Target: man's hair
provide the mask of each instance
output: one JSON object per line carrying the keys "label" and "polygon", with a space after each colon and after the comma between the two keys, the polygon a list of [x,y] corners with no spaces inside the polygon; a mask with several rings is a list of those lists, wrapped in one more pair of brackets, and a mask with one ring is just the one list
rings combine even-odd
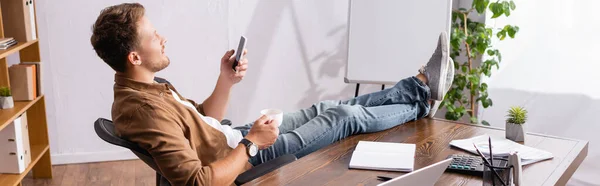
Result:
{"label": "man's hair", "polygon": [[114,70],[120,72],[125,72],[126,68],[128,54],[138,46],[139,42],[137,28],[137,22],[145,15],[145,8],[140,3],[125,3],[108,7],[102,10],[96,21],[92,27],[93,33],[90,40],[92,45],[98,56]]}

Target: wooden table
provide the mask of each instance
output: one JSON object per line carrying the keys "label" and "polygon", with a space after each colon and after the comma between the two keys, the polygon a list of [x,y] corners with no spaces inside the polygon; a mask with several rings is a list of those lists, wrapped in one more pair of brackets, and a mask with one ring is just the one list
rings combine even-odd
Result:
{"label": "wooden table", "polygon": [[[450,140],[468,138],[486,133],[493,136],[504,137],[504,130],[495,128],[478,125],[464,124],[435,119],[422,119],[417,121],[406,123],[388,130],[376,133],[357,135],[342,140],[299,159],[294,162],[256,179],[245,185],[297,185],[301,186],[314,185],[375,185],[381,183],[375,176],[383,176],[396,177],[405,173],[395,172],[348,169],[353,150],[360,140],[371,141],[413,143],[417,145],[415,163],[415,170],[445,159],[449,154],[470,154],[465,151],[449,146]],[[588,147],[588,141],[578,140],[528,133],[525,140],[524,145],[549,151],[555,155],[553,159],[528,165],[523,168],[523,181],[525,186],[548,185],[565,185],[587,155]],[[482,178],[454,173],[445,172],[435,185],[482,185]]]}

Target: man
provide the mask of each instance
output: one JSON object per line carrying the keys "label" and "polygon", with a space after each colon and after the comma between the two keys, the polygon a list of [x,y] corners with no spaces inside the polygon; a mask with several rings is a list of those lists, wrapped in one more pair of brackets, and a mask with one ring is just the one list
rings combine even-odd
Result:
{"label": "man", "polygon": [[[430,105],[435,101],[441,100],[451,84],[454,72],[450,61],[446,35],[441,33],[436,50],[427,64],[420,70],[418,75],[402,80],[392,88],[344,101],[325,101],[314,104],[312,107],[284,115],[281,127],[264,115],[252,123],[240,127],[232,128],[219,122],[223,119],[232,86],[242,80],[248,67],[248,60],[244,57],[233,72],[232,68],[234,50],[227,51],[221,60],[220,75],[213,93],[200,104],[182,97],[171,84],[154,82],[155,73],[167,67],[170,62],[164,51],[166,39],[159,35],[145,15],[144,7],[136,3],[127,3],[104,8],[93,26],[93,33],[91,43],[97,54],[102,60],[115,70],[114,101],[112,109],[112,116],[118,135],[139,145],[150,153],[162,174],[173,185],[231,185],[238,175],[252,166],[260,164],[285,154],[293,154],[299,158],[346,137],[355,134],[375,132],[385,130],[406,122],[430,115]],[[257,147],[261,150],[257,154],[251,150]]]}

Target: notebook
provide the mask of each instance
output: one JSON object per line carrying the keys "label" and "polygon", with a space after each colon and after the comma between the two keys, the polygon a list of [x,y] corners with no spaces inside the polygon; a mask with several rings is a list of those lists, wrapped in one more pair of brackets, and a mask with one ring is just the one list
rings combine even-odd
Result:
{"label": "notebook", "polygon": [[[520,144],[501,137],[492,136],[492,151],[495,157],[507,157],[511,151],[518,151],[521,158],[522,164],[526,165],[553,158],[553,154],[547,151],[542,150],[523,145]],[[476,154],[476,151],[473,144],[477,145],[478,147],[485,156],[489,156],[489,150],[488,139],[489,135],[486,134],[466,139],[454,140],[450,142],[450,145],[467,151]]]}
{"label": "notebook", "polygon": [[36,98],[35,81],[35,70],[33,65],[19,65],[15,64],[8,68],[9,74],[10,86],[12,95],[14,101],[22,101],[33,100]]}
{"label": "notebook", "polygon": [[362,141],[360,140],[353,153],[349,164],[349,168],[354,169],[360,169],[381,170],[390,171],[409,172],[413,171],[416,146],[415,144],[400,143],[382,142]]}

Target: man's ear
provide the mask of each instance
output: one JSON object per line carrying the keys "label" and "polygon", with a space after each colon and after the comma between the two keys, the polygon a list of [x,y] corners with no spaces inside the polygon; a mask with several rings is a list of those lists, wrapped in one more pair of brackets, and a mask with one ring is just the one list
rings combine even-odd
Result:
{"label": "man's ear", "polygon": [[127,55],[128,61],[128,62],[135,66],[137,65],[141,65],[142,63],[140,55],[136,52],[130,52],[128,56]]}

